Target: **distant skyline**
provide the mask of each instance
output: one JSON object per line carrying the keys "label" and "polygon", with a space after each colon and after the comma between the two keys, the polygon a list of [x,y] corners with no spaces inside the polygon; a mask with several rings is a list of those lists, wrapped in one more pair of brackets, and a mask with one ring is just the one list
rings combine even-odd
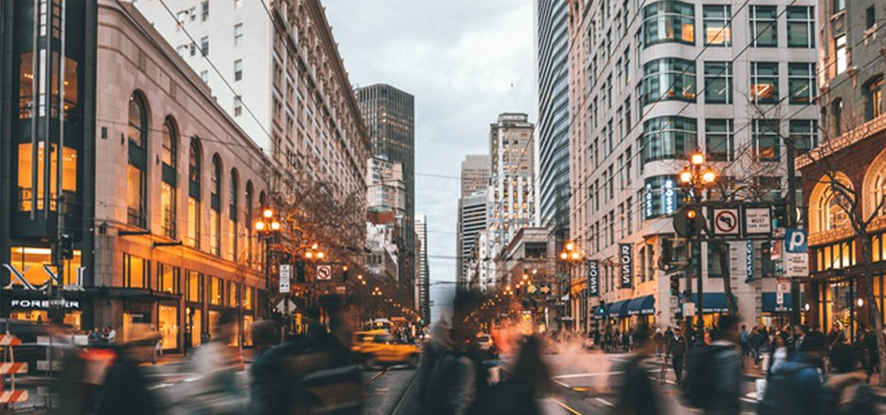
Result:
{"label": "distant skyline", "polygon": [[488,154],[489,125],[503,112],[527,112],[532,122],[536,122],[533,40],[533,2],[513,0],[454,0],[443,2],[404,0],[379,0],[371,2],[355,2],[351,0],[324,0],[328,20],[354,87],[386,83],[415,95],[416,161],[416,213],[428,216],[429,262],[432,280],[454,281],[456,273],[455,245],[456,241],[457,202],[460,194],[460,165],[466,154]]}

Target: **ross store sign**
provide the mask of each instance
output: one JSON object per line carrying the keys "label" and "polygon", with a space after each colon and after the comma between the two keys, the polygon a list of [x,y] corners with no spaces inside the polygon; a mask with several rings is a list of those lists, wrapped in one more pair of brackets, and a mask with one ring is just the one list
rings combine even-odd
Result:
{"label": "ross store sign", "polygon": [[599,266],[598,261],[594,260],[588,260],[588,295],[592,297],[599,296]]}
{"label": "ross store sign", "polygon": [[620,274],[620,288],[632,288],[633,277],[632,273],[633,267],[633,244],[619,244],[619,249],[620,265],[621,269]]}
{"label": "ross store sign", "polygon": [[747,276],[746,281],[754,281],[754,256],[755,252],[754,249],[753,242],[749,240],[746,245],[746,264]]}
{"label": "ross store sign", "polygon": [[673,214],[676,209],[676,194],[674,188],[674,184],[672,180],[665,180],[663,184],[664,206],[664,213],[667,215]]}
{"label": "ross store sign", "polygon": [[80,267],[76,269],[75,281],[74,284],[63,285],[63,281],[57,274],[55,270],[49,265],[42,265],[42,268],[47,277],[41,285],[35,285],[28,281],[25,275],[31,268],[27,267],[20,271],[13,264],[3,264],[3,267],[9,271],[10,277],[10,283],[3,289],[11,290],[17,281],[23,286],[25,290],[34,290],[45,291],[51,285],[61,286],[63,290],[72,291],[84,291],[83,286],[83,278],[86,268]]}
{"label": "ross store sign", "polygon": [[54,306],[60,306],[66,309],[80,309],[79,301],[75,300],[63,300],[59,301],[46,299],[47,300],[29,300],[25,299],[19,300],[13,299],[10,304],[11,308],[24,309],[48,309]]}

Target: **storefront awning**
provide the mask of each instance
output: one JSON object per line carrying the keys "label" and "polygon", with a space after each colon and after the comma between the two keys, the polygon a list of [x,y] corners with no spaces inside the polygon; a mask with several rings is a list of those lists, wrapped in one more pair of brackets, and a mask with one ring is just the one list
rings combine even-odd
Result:
{"label": "storefront awning", "polygon": [[[784,303],[782,306],[778,306],[777,301],[777,293],[773,292],[764,292],[762,295],[762,312],[767,313],[784,312],[788,312],[792,311],[792,293],[784,293]],[[805,298],[804,293],[801,293],[801,305]]]}
{"label": "storefront awning", "polygon": [[[703,300],[703,313],[723,313],[729,311],[725,293],[704,293],[702,298]],[[692,293],[692,300],[697,306],[698,300],[698,293]],[[733,294],[733,300],[736,301],[735,297]]]}
{"label": "storefront awning", "polygon": [[611,304],[608,309],[608,313],[609,317],[614,318],[619,318],[627,316],[627,306],[630,300],[622,300],[624,301],[619,301]]}
{"label": "storefront awning", "polygon": [[655,313],[655,300],[653,295],[646,295],[648,296],[643,296],[632,299],[628,304],[627,309],[627,315],[649,315]]}

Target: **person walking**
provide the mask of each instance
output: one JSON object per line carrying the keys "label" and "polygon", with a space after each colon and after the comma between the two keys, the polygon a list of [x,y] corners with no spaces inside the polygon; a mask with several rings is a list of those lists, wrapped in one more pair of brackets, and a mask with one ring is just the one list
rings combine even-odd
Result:
{"label": "person walking", "polygon": [[858,370],[859,365],[851,346],[842,343],[834,346],[830,353],[830,362],[833,372],[824,385],[825,397],[825,407],[822,413],[837,415],[872,415],[876,414],[873,394],[870,387],[865,381],[865,374]]}
{"label": "person walking", "polygon": [[824,355],[826,344],[826,337],[820,333],[809,333],[804,336],[800,349],[791,356],[788,361],[774,369],[768,380],[766,390],[762,400],[759,405],[759,415],[832,415],[824,411],[824,392],[822,386],[822,373],[819,368]]}
{"label": "person walking", "polygon": [[880,374],[880,357],[879,355],[877,341],[875,333],[868,327],[864,327],[864,345],[867,352],[868,368],[866,382],[870,382],[870,379],[874,373]]}
{"label": "person walking", "polygon": [[749,341],[750,337],[750,334],[747,329],[747,325],[741,325],[740,337],[741,353],[742,357],[749,356],[750,354],[750,345]]}
{"label": "person walking", "polygon": [[649,377],[643,362],[654,354],[654,346],[649,335],[645,330],[641,329],[637,336],[635,352],[616,370],[622,374],[614,386],[617,396],[612,413],[619,415],[656,415],[664,413],[658,386]]}
{"label": "person walking", "polygon": [[476,402],[470,409],[469,414],[474,415],[539,415],[543,414],[538,402],[540,398],[550,392],[551,373],[549,368],[541,356],[541,344],[538,338],[531,335],[524,340],[514,364],[507,379],[502,382],[489,386],[485,393],[480,393]]}
{"label": "person walking", "polygon": [[675,375],[675,380],[677,384],[681,384],[683,379],[684,358],[688,352],[688,343],[686,339],[682,334],[681,328],[677,327],[668,341],[667,353],[670,355]]}
{"label": "person walking", "polygon": [[286,370],[283,364],[284,347],[274,347],[280,337],[279,332],[279,324],[269,320],[263,320],[253,324],[252,329],[253,339],[257,352],[254,362],[250,369],[251,380],[250,385],[250,394],[249,415],[272,415],[290,412],[286,386],[287,382]]}
{"label": "person walking", "polygon": [[755,327],[750,335],[749,340],[749,344],[754,361],[754,368],[758,368],[761,358],[761,349],[765,341],[762,334],[760,333],[759,329]]}
{"label": "person walking", "polygon": [[107,374],[96,411],[97,415],[154,415],[159,413],[156,397],[150,392],[147,380],[139,364],[150,361],[155,341],[160,338],[160,334],[152,330],[149,324],[136,323],[132,326],[127,343],[122,346],[117,359]]}
{"label": "person walking", "polygon": [[220,313],[215,327],[216,335],[212,340],[202,345],[195,353],[191,363],[195,372],[201,374],[201,378],[197,381],[192,382],[190,390],[191,394],[187,402],[191,405],[193,414],[222,415],[242,413],[242,409],[244,398],[237,387],[236,372],[242,369],[239,357],[229,345],[237,332],[237,316],[233,310],[225,310]]}
{"label": "person walking", "polygon": [[692,348],[689,358],[689,369],[686,380],[682,383],[682,389],[689,405],[701,409],[705,415],[738,415],[741,409],[742,383],[742,368],[739,343],[740,339],[739,321],[735,315],[726,314],[719,318],[718,336],[713,339],[710,345],[700,343]]}

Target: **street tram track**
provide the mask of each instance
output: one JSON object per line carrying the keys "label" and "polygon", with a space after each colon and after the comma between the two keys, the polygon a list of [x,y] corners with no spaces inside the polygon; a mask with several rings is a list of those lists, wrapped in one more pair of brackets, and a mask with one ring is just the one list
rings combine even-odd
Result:
{"label": "street tram track", "polygon": [[401,409],[407,401],[407,397],[409,397],[412,390],[416,383],[418,378],[416,370],[412,378],[406,388],[403,394],[398,398],[397,402],[390,413],[390,415],[398,415]]}

